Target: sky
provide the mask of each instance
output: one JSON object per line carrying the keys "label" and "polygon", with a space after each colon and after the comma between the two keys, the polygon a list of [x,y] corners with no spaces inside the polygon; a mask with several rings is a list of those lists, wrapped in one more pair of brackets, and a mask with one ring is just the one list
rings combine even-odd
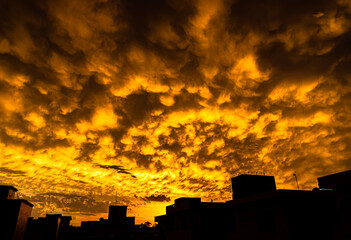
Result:
{"label": "sky", "polygon": [[45,1],[1,0],[0,5],[0,184],[12,185],[19,189],[19,196],[33,203],[33,217],[43,216],[47,213],[61,213],[73,217],[72,224],[79,225],[81,221],[106,218],[109,204],[128,204],[128,216],[136,216],[136,222],[154,221],[154,216],[165,214],[165,207],[180,197],[201,197],[203,201],[226,201],[232,198],[230,178],[242,174],[257,174],[274,175],[278,189],[297,189],[294,173],[298,179],[300,189],[309,190],[317,186],[317,177],[351,169],[351,1],[347,0],[232,0],[209,1],[205,0],[49,0]]}

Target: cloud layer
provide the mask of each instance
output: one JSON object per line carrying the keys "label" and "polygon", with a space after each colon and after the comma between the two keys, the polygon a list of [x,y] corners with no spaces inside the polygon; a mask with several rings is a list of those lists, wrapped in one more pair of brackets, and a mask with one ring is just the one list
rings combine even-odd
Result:
{"label": "cloud layer", "polygon": [[114,202],[116,193],[121,202],[130,206],[130,212],[137,217],[137,221],[152,220],[152,216],[160,214],[171,199],[184,196],[194,196],[219,201],[230,200],[230,178],[241,173],[262,173],[275,175],[279,188],[295,188],[294,172],[298,176],[301,187],[307,190],[316,187],[316,177],[351,169],[351,4],[346,0],[324,1],[250,1],[162,0],[144,1],[136,0],[36,1],[4,0],[0,5],[0,182],[18,187],[24,195],[36,204],[36,214],[59,211],[75,215],[80,220],[106,213],[108,205]]}

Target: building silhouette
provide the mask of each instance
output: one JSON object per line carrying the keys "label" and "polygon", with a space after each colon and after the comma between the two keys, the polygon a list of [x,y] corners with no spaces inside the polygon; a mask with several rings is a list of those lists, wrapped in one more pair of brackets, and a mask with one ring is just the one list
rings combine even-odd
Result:
{"label": "building silhouette", "polygon": [[238,199],[240,198],[265,192],[273,191],[277,190],[276,189],[275,179],[274,176],[250,175],[246,174],[243,174],[238,176],[231,179],[232,185],[233,200],[234,199]]}
{"label": "building silhouette", "polygon": [[71,216],[63,216],[60,214],[46,214],[46,217],[40,217],[37,219],[29,218],[26,230],[25,240],[55,240],[60,239],[68,234],[70,230],[70,221],[72,220]]}
{"label": "building silhouette", "polygon": [[[228,211],[234,220],[234,225],[230,229],[229,239],[288,239],[303,239],[307,238],[314,239],[333,239],[333,233],[338,227],[338,219],[336,205],[335,206],[336,193],[329,191],[312,191],[290,190],[273,190],[264,185],[255,193],[256,187],[247,190],[250,194],[239,197],[227,202]],[[260,181],[264,178],[271,178],[271,176],[260,176],[260,179],[255,176],[245,176],[245,178],[253,178],[252,181],[258,180]],[[239,176],[236,178],[241,178],[244,176]]]}
{"label": "building silhouette", "polygon": [[346,171],[321,177],[317,178],[319,187],[321,189],[328,189],[342,193],[351,193],[351,170],[347,171]]}
{"label": "building silhouette", "polygon": [[351,225],[350,221],[351,211],[351,171],[344,172],[318,178],[319,186],[311,191],[295,190],[276,190],[274,176],[250,175],[245,174],[232,178],[233,199],[224,203],[202,203],[200,199],[184,198],[176,199],[174,205],[166,207],[166,215],[154,217],[157,223],[158,240],[188,239],[190,240],[207,239],[249,240],[253,239],[268,240],[322,239],[335,240],[342,240],[351,239]]}
{"label": "building silhouette", "polygon": [[227,239],[227,230],[230,220],[227,212],[225,203],[201,202],[201,198],[180,198],[175,200],[175,204],[166,207],[166,215],[159,216],[155,217],[155,222],[158,222],[158,238],[161,239],[173,240],[180,239],[188,240],[207,239]]}
{"label": "building silhouette", "polygon": [[336,196],[335,203],[339,220],[338,224],[341,224],[336,232],[335,230],[335,235],[341,238],[345,239],[344,235],[348,236],[348,239],[351,239],[351,170],[343,172],[325,176],[318,178],[318,184],[320,189],[329,189],[334,192]]}
{"label": "building silhouette", "polygon": [[81,222],[81,232],[85,239],[102,239],[100,240],[109,239],[119,239],[124,240],[135,239],[136,235],[135,217],[127,217],[127,206],[120,206],[114,205],[109,207],[108,219],[104,219],[102,218],[98,221],[89,221]]}
{"label": "building silhouette", "polygon": [[20,199],[15,199],[15,195],[18,190],[12,186],[0,185],[0,239],[5,240],[23,240],[28,219],[31,215],[33,205],[26,200]]}

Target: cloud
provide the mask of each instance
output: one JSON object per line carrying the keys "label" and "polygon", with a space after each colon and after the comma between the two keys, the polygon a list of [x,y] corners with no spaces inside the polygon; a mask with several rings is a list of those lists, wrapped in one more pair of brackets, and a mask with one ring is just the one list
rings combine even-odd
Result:
{"label": "cloud", "polygon": [[93,198],[88,196],[84,196],[73,194],[69,194],[49,192],[45,192],[32,197],[23,196],[31,202],[36,203],[36,211],[45,211],[46,207],[47,208],[53,207],[49,205],[54,205],[55,208],[60,209],[65,213],[63,214],[72,213],[89,214],[102,213],[106,213],[110,202],[106,201],[98,201]]}
{"label": "cloud", "polygon": [[169,202],[170,200],[170,198],[165,196],[166,195],[160,194],[162,195],[153,195],[143,198],[144,199],[148,201],[164,202]]}
{"label": "cloud", "polygon": [[15,170],[8,168],[4,167],[0,167],[0,172],[3,173],[11,175],[18,175],[25,176],[26,174],[26,172],[24,171],[19,170]]}
{"label": "cloud", "polygon": [[81,144],[81,146],[79,156],[78,156],[74,159],[79,160],[92,161],[91,156],[92,155],[100,148],[98,144],[93,142],[85,142]]}
{"label": "cloud", "polygon": [[104,165],[96,164],[96,166],[97,166],[104,169],[112,169],[117,171],[118,173],[129,174],[134,178],[136,178],[135,176],[122,167],[117,165]]}

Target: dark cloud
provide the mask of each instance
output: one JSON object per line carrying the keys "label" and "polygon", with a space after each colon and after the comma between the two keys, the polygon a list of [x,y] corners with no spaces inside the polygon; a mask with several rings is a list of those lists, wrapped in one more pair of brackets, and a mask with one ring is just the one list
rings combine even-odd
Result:
{"label": "dark cloud", "polygon": [[276,128],[277,121],[271,121],[270,123],[265,126],[264,131],[268,134],[273,132],[277,129]]}
{"label": "dark cloud", "polygon": [[174,97],[175,104],[168,110],[172,112],[175,111],[184,111],[192,109],[201,109],[202,107],[199,103],[199,102],[202,98],[199,95],[195,93],[189,93],[186,89],[182,89],[182,93]]}
{"label": "dark cloud", "polygon": [[83,142],[81,145],[80,151],[79,155],[75,158],[77,160],[92,161],[91,157],[94,153],[100,149],[98,143],[92,142]]}
{"label": "dark cloud", "polygon": [[147,201],[162,202],[169,202],[170,200],[170,198],[162,194],[158,195],[156,194],[155,194],[142,198]]}
{"label": "dark cloud", "polygon": [[153,160],[153,156],[149,154],[143,154],[136,151],[126,151],[121,154],[123,156],[125,156],[133,160],[135,160],[138,165],[139,166],[144,168],[148,168],[150,164]]}
{"label": "dark cloud", "polygon": [[92,109],[96,108],[98,104],[103,104],[106,102],[109,95],[108,88],[107,90],[106,86],[97,82],[97,78],[94,74],[87,79],[85,83],[82,84],[82,89],[80,92],[80,96],[79,105],[84,108],[88,109]]}
{"label": "dark cloud", "polygon": [[115,170],[119,173],[129,174],[130,175],[134,178],[136,178],[136,176],[135,176],[128,171],[122,167],[117,165],[108,165],[94,164],[97,166],[104,169],[111,169]]}
{"label": "dark cloud", "polygon": [[157,36],[153,37],[158,28],[162,27],[162,24],[168,24],[174,33],[181,39],[186,39],[188,38],[185,27],[189,22],[191,17],[196,13],[196,9],[191,1],[161,1],[159,0],[148,2],[137,0],[133,0],[131,1],[120,1],[121,13],[121,19],[125,21],[128,25],[128,29],[127,36],[141,44],[146,45],[145,47],[151,48],[155,51],[159,51],[162,55],[169,56],[169,51],[175,48],[182,48],[176,44],[178,44],[174,38],[166,42],[159,41]]}
{"label": "dark cloud", "polygon": [[261,32],[265,34],[277,34],[283,31],[287,31],[291,25],[303,25],[305,29],[309,30],[312,27],[317,27],[313,14],[322,13],[334,10],[339,6],[333,1],[322,1],[314,0],[309,2],[288,0],[283,2],[275,0],[246,2],[247,1],[226,1],[230,6],[229,21],[232,25],[232,27],[228,26],[228,28],[234,32],[237,31],[242,31],[246,33],[253,31]]}
{"label": "dark cloud", "polygon": [[115,110],[117,114],[123,117],[123,121],[121,121],[124,127],[129,127],[135,125],[140,125],[143,121],[147,121],[151,113],[155,110],[162,109],[162,106],[157,95],[144,91],[133,93],[124,98],[117,98],[115,105]]}
{"label": "dark cloud", "polygon": [[11,169],[6,167],[0,167],[0,172],[3,173],[11,175],[18,175],[25,176],[26,174],[26,172],[24,171]]}

